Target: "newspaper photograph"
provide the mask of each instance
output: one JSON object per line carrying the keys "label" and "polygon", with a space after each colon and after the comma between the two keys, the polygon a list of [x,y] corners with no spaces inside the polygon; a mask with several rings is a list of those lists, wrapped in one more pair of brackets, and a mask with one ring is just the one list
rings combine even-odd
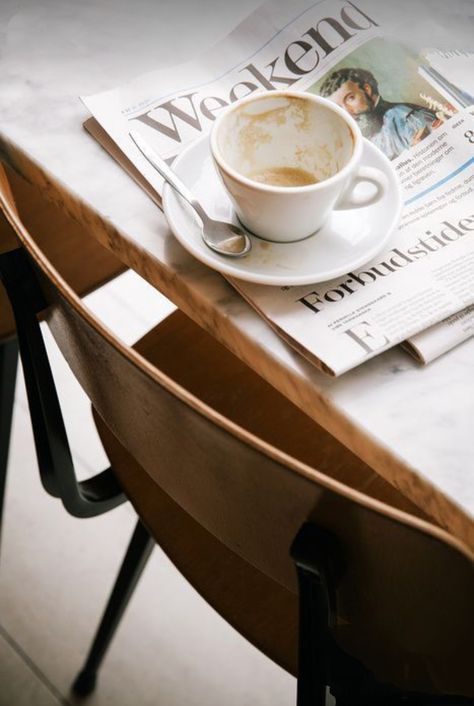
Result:
{"label": "newspaper photograph", "polygon": [[378,38],[367,42],[359,49],[351,53],[308,90],[330,99],[346,110],[357,122],[363,135],[377,146],[390,160],[394,160],[406,150],[414,147],[440,127],[457,112],[455,106],[445,101],[442,95],[420,76],[417,64],[400,44]]}
{"label": "newspaper photograph", "polygon": [[474,113],[467,74],[473,75],[474,55],[443,52],[431,49],[418,54],[383,36],[384,28],[374,13],[365,12],[363,1],[322,0],[312,4],[271,1],[258,9],[206,55],[187,64],[146,74],[126,86],[83,99],[94,118],[86,127],[159,204],[163,181],[130,142],[129,131],[138,128],[149,143],[170,162],[190,143],[210,130],[221,109],[254,92],[281,89],[308,91],[325,96],[347,110],[358,123],[363,134],[391,159],[403,187],[405,204],[401,222],[389,249],[364,267],[334,281],[301,287],[272,287],[236,280],[229,280],[248,302],[292,345],[325,372],[337,376],[400,342],[421,362],[427,363],[473,334],[474,274]]}

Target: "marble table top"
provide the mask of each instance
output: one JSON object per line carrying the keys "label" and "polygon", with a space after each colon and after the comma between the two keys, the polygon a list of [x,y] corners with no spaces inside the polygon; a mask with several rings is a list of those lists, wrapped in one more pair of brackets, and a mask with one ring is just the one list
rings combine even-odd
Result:
{"label": "marble table top", "polygon": [[[368,463],[474,549],[474,342],[473,338],[423,369],[398,348],[390,351],[336,380],[325,377],[285,344],[241,298],[223,278],[190,257],[174,239],[160,210],[81,127],[88,114],[78,97],[111,88],[149,69],[185,61],[222,37],[258,4],[253,0],[242,0],[238,3],[203,0],[192,7],[182,0],[171,2],[87,0],[1,0],[0,17],[0,157],[44,190],[45,194],[88,225],[92,234],[130,265]],[[450,24],[473,25],[466,3],[453,1]],[[455,35],[444,36],[446,47]]]}

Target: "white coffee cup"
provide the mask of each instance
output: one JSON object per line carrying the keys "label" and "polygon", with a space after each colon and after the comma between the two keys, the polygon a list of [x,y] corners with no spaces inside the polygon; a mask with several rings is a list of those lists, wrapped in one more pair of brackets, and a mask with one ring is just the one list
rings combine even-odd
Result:
{"label": "white coffee cup", "polygon": [[[327,99],[308,93],[288,91],[273,91],[249,96],[233,104],[220,115],[213,127],[210,140],[213,159],[239,219],[247,229],[265,239],[278,242],[293,242],[309,236],[321,228],[333,209],[353,209],[371,205],[382,197],[386,188],[386,177],[380,170],[361,166],[363,138],[358,125],[348,113]],[[355,188],[362,182],[369,182],[374,188],[358,194]],[[283,185],[274,184],[275,180],[283,181]]]}

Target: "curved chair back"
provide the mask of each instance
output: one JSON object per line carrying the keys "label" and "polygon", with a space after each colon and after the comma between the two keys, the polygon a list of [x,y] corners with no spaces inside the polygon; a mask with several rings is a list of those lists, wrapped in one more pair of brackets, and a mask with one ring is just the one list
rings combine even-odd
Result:
{"label": "curved chair back", "polygon": [[379,679],[407,689],[474,696],[472,673],[472,650],[474,630],[474,558],[469,549],[438,528],[356,492],[264,442],[202,402],[116,338],[91,313],[58,274],[28,234],[7,202],[3,206],[36,272],[47,307],[46,318],[61,351],[107,427],[151,478],[183,511],[233,553],[287,591],[297,593],[297,580],[290,550],[302,526],[311,523],[335,540],[330,559],[334,566],[334,634],[339,646],[353,657],[369,666]]}

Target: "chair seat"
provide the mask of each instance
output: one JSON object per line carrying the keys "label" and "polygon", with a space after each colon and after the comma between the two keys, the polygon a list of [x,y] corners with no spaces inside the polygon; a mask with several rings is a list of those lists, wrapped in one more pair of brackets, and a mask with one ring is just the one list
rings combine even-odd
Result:
{"label": "chair seat", "polygon": [[[136,350],[164,373],[218,411],[261,438],[336,479],[406,512],[423,516],[420,510],[329,434],[180,311],[176,311],[135,344]],[[290,672],[296,674],[297,654],[297,597],[233,553],[185,512],[156,484],[119,442],[95,412],[97,428],[106,452],[124,490],[133,504],[140,508],[140,516],[152,535],[184,576],[223,617],[265,654]],[[278,624],[273,618],[279,616]]]}

